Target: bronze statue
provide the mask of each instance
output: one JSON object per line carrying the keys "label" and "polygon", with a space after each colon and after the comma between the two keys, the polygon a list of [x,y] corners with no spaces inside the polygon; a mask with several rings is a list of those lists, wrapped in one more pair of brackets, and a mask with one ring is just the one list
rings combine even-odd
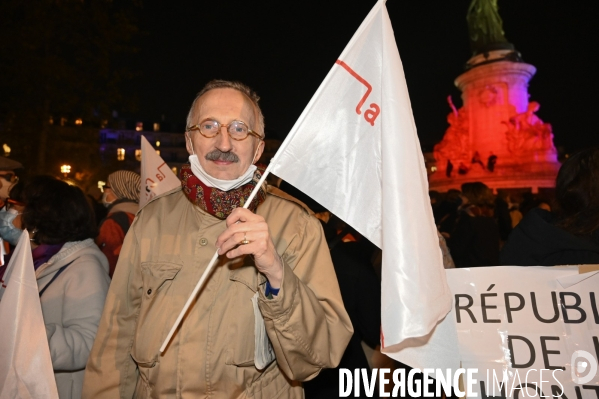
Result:
{"label": "bronze statue", "polygon": [[467,18],[471,47],[475,55],[478,54],[501,49],[513,49],[514,47],[507,40],[504,35],[501,18],[498,12],[497,0],[472,0],[468,9]]}

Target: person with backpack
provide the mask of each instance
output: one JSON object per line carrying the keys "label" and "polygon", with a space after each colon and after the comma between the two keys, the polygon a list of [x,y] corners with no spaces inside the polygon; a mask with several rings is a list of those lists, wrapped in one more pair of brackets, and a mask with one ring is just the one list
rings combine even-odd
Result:
{"label": "person with backpack", "polygon": [[110,278],[113,275],[125,236],[139,208],[139,197],[141,182],[140,175],[134,172],[125,170],[119,170],[109,175],[104,190],[102,202],[108,209],[108,215],[100,222],[99,229],[99,234],[96,239],[96,243],[108,259],[110,268]]}

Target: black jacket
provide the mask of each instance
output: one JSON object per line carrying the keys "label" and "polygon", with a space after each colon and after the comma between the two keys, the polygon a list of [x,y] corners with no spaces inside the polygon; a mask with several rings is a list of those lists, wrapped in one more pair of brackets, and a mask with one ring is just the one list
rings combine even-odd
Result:
{"label": "black jacket", "polygon": [[599,241],[592,237],[579,237],[553,225],[554,218],[551,213],[537,207],[528,212],[519,224],[514,228],[500,254],[500,264],[505,265],[534,266],[574,265],[579,264],[599,264]]}
{"label": "black jacket", "polygon": [[[339,397],[339,368],[349,368],[353,374],[354,369],[361,368],[369,369],[368,361],[361,345],[361,340],[373,348],[379,344],[380,340],[381,312],[381,289],[380,282],[368,260],[363,258],[364,250],[360,243],[352,242],[340,242],[331,249],[331,254],[344,304],[354,328],[354,333],[342,358],[338,367],[333,369],[323,369],[317,377],[310,381],[303,383],[306,399],[330,399]],[[361,397],[366,398],[365,391],[360,389]],[[378,389],[373,397],[378,398]]]}
{"label": "black jacket", "polygon": [[447,241],[452,257],[457,268],[463,268],[483,266],[496,266],[499,262],[499,250],[500,238],[499,229],[496,222],[492,217],[482,216],[471,216],[462,210],[455,229]]}

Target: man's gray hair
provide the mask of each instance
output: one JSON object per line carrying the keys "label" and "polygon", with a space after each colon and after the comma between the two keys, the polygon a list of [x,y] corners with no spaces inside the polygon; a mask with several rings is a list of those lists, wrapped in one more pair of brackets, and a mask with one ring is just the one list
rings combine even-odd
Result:
{"label": "man's gray hair", "polygon": [[216,79],[208,82],[200,92],[196,96],[192,104],[188,113],[186,122],[188,127],[192,125],[196,105],[200,97],[209,91],[215,89],[228,88],[236,90],[244,94],[246,98],[250,100],[253,106],[256,123],[256,127],[251,127],[264,137],[264,118],[258,102],[260,98],[250,87],[240,82]]}

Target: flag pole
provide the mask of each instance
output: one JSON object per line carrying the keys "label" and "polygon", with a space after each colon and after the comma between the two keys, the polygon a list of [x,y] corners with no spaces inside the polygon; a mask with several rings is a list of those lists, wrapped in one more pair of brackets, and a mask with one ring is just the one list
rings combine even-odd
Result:
{"label": "flag pole", "polygon": [[[162,346],[160,348],[160,353],[164,352],[174,333],[180,324],[184,316],[187,312],[193,301],[217,262],[219,254],[217,249],[206,269],[203,273],[176,320],[174,324],[163,342]],[[252,191],[242,209],[247,209],[267,177],[270,172],[271,164],[269,164],[262,176]]]}

